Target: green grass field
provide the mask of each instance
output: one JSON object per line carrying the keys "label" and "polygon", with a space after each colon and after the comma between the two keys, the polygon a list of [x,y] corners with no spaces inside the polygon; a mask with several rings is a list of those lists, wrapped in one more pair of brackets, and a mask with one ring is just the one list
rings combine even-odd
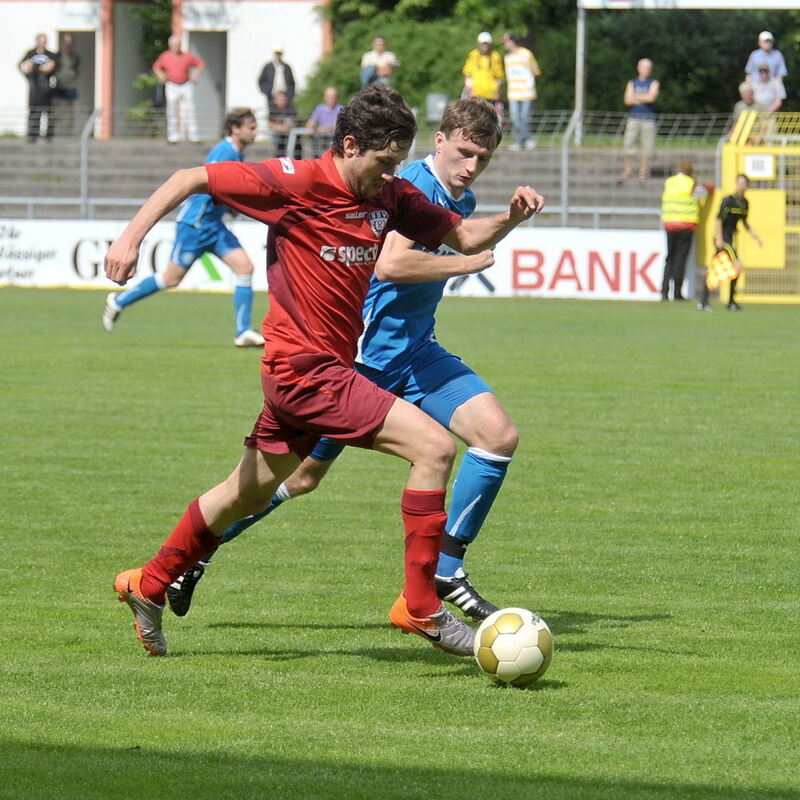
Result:
{"label": "green grass field", "polygon": [[165,294],[128,311],[111,337],[100,329],[101,292],[1,289],[2,493],[0,744],[0,799],[438,798],[529,798],[607,800],[800,799],[800,639],[798,635],[799,311],[786,307],[749,307],[742,313],[699,314],[688,304],[447,299],[439,312],[439,337],[490,381],[518,424],[522,440],[503,492],[467,564],[478,588],[496,603],[533,608],[550,623],[557,650],[548,674],[529,691],[495,687],[470,660],[455,659],[390,628],[385,616],[401,585],[402,536],[398,505],[407,466],[371,452],[347,451],[316,495],[294,501],[218,554],[185,620],[165,616],[170,657],[150,659],[133,636],[130,612],[111,591],[114,574],[149,559],[191,499],[229,473],[259,407],[258,352],[234,350],[228,296]]}

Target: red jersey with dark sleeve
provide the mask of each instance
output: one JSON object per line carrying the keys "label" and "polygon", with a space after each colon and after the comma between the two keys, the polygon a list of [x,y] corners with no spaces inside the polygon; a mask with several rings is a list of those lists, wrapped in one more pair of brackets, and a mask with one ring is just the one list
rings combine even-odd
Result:
{"label": "red jersey with dark sleeve", "polygon": [[434,251],[445,235],[462,221],[458,215],[433,204],[408,181],[398,178],[386,185],[374,199],[359,200],[344,183],[329,152],[319,159],[298,161],[287,158],[273,159],[257,163],[225,162],[207,164],[208,190],[216,201],[269,225],[267,244],[267,273],[269,292],[269,311],[262,327],[266,342],[264,362],[273,362],[298,353],[330,352],[349,365],[353,365],[357,341],[363,329],[362,310],[370,278],[387,233],[392,229]]}

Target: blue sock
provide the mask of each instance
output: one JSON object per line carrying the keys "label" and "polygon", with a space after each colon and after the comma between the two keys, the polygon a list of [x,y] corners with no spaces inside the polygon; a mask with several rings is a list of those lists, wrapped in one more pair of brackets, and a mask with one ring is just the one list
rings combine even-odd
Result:
{"label": "blue sock", "polygon": [[[276,491],[266,509],[260,513],[246,517],[234,523],[225,530],[220,538],[220,545],[230,541],[238,536],[260,520],[269,514],[291,497],[286,489],[283,482]],[[205,556],[203,560],[207,564],[211,559],[215,551]]]}
{"label": "blue sock", "polygon": [[252,281],[252,275],[235,275],[236,284],[233,295],[233,303],[235,315],[236,336],[251,328],[251,314],[253,298]]}
{"label": "blue sock", "polygon": [[511,457],[495,455],[471,446],[466,451],[453,486],[445,537],[455,541],[449,548],[444,542],[435,574],[441,577],[454,577],[459,569],[463,569],[463,557],[466,546],[476,538],[493,504],[505,477]]}
{"label": "blue sock", "polygon": [[115,297],[115,301],[120,308],[124,308],[164,288],[163,280],[160,280],[158,275],[153,275],[144,279],[138,284],[130,289],[117,294]]}

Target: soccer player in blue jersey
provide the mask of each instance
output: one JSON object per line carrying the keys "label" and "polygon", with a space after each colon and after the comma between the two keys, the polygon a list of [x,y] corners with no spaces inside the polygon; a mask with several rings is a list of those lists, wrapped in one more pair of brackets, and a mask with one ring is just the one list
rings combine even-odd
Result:
{"label": "soccer player in blue jersey", "polygon": [[[130,289],[118,293],[112,292],[107,295],[101,322],[105,330],[111,334],[121,313],[126,307],[159,291],[177,286],[197,259],[207,252],[213,253],[226,263],[234,274],[235,286],[233,296],[235,323],[234,344],[238,347],[260,347],[265,344],[262,335],[251,328],[252,290],[253,264],[237,238],[223,222],[223,216],[229,209],[224,205],[215,205],[209,194],[194,194],[181,205],[177,218],[176,235],[169,262],[165,271],[148,277]],[[244,149],[254,141],[257,129],[255,117],[250,108],[233,108],[225,118],[223,126],[225,137],[212,148],[205,160],[206,164],[227,161],[244,161]]]}
{"label": "soccer player in blue jersey", "polygon": [[[359,343],[356,368],[376,384],[417,405],[466,443],[467,449],[456,476],[435,579],[438,596],[477,621],[484,619],[497,608],[476,591],[463,568],[465,553],[478,534],[499,491],[518,442],[517,430],[488,384],[456,356],[436,342],[434,315],[449,278],[466,273],[464,257],[442,245],[433,257],[420,246],[394,232],[389,235],[372,279],[363,311],[364,332]],[[477,202],[470,186],[488,165],[502,137],[495,110],[487,101],[475,98],[449,102],[434,141],[434,154],[406,166],[399,174],[412,182],[434,202],[467,218],[474,210]],[[220,539],[225,543],[294,496],[311,492],[320,482],[345,445],[322,438],[312,453],[278,489],[266,511],[233,524]],[[194,565],[166,590],[171,610],[181,617],[188,611],[194,588],[207,566],[208,560]]]}

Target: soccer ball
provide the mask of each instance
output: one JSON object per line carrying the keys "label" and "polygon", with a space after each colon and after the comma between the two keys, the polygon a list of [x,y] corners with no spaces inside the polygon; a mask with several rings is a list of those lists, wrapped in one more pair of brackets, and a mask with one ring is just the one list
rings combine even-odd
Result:
{"label": "soccer ball", "polygon": [[552,634],[546,623],[531,611],[520,608],[511,607],[496,611],[483,621],[477,631],[474,642],[474,654],[481,669],[497,681],[519,687],[528,686],[540,678],[547,670],[551,661],[554,647]]}

